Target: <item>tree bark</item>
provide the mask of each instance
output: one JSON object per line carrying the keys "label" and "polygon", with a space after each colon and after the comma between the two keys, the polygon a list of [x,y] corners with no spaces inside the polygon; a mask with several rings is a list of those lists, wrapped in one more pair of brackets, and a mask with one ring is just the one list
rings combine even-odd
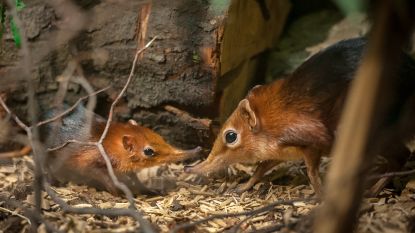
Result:
{"label": "tree bark", "polygon": [[[252,83],[258,62],[255,56],[274,45],[284,25],[290,7],[289,0],[260,0],[256,1],[234,0],[218,1],[170,0],[139,1],[135,0],[120,1],[76,1],[85,19],[82,31],[70,40],[59,43],[51,49],[51,44],[65,29],[62,25],[67,21],[75,20],[70,14],[64,14],[54,6],[48,5],[48,1],[36,0],[27,3],[27,7],[20,13],[30,42],[34,67],[33,74],[41,107],[46,108],[51,104],[58,86],[56,80],[63,72],[71,60],[78,59],[82,72],[95,89],[113,85],[107,96],[98,98],[97,113],[105,114],[111,100],[125,83],[136,48],[157,35],[156,40],[150,48],[146,50],[138,64],[137,73],[116,113],[119,119],[124,120],[134,118],[146,126],[153,128],[175,145],[189,147],[200,145],[208,147],[215,137],[209,128],[191,126],[178,117],[164,109],[164,105],[171,105],[188,112],[193,116],[213,119],[221,116],[226,116],[246,93]],[[9,35],[3,38],[0,61],[0,91],[13,92],[8,101],[14,103],[16,112],[21,116],[25,114],[24,106],[18,104],[25,101],[25,92],[21,82],[21,70],[18,52]],[[85,94],[79,84],[71,83],[65,100],[70,103]],[[101,60],[93,57],[100,53]],[[86,53],[91,54],[80,59]]]}

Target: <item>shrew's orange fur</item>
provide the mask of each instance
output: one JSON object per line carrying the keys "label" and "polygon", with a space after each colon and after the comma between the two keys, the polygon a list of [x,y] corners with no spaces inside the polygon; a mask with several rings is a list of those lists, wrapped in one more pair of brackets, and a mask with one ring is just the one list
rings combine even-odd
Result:
{"label": "shrew's orange fur", "polygon": [[[114,169],[119,172],[127,172],[136,171],[143,168],[147,168],[172,162],[181,161],[193,156],[194,154],[176,148],[167,143],[162,137],[153,131],[145,127],[128,123],[112,123],[108,133],[104,140],[103,145],[108,155],[110,156]],[[73,166],[88,169],[93,164],[103,159],[99,152],[95,148],[87,146],[79,146],[79,153],[75,153],[70,161]],[[90,141],[97,141],[101,135],[104,124],[99,124],[95,126],[100,130],[93,131],[91,134]],[[154,156],[150,157],[143,154],[144,148],[150,146],[154,152]],[[129,148],[126,148],[128,143]]]}
{"label": "shrew's orange fur", "polygon": [[[364,39],[358,38],[340,42],[328,48],[309,58],[287,78],[275,81],[271,84],[254,87],[242,101],[224,124],[207,159],[203,162],[193,167],[188,167],[184,170],[188,172],[203,174],[216,171],[234,163],[259,163],[257,170],[248,182],[240,187],[238,191],[244,191],[250,188],[270,169],[282,161],[304,159],[311,184],[317,194],[321,194],[321,183],[319,175],[319,165],[321,156],[328,154],[333,142],[339,118],[346,94],[355,72],[358,67],[366,43]],[[415,62],[408,56],[403,56],[403,65],[401,69],[397,69],[393,77],[400,82],[401,93],[394,93],[396,106],[400,108],[414,98],[414,90],[409,88],[415,86]],[[408,156],[409,152],[403,144],[404,134],[396,132],[392,144],[400,145],[391,152],[390,158],[402,158]],[[394,124],[399,125],[399,118],[394,118],[397,122],[388,124]],[[397,165],[394,169],[398,169]]]}
{"label": "shrew's orange fur", "polygon": [[[127,176],[134,183],[140,182],[136,179],[134,172],[140,169],[168,163],[180,161],[196,156],[200,148],[185,151],[176,148],[169,144],[159,135],[150,129],[139,125],[135,121],[131,120],[127,123],[121,123],[113,122],[110,126],[108,133],[103,142],[103,146],[110,159],[113,168],[117,176],[122,177]],[[71,181],[86,184],[110,191],[112,193],[118,193],[116,188],[113,183],[108,174],[105,162],[97,147],[89,145],[85,145],[73,143],[53,152],[49,157],[48,164],[51,177],[60,181]],[[71,114],[62,119],[57,128],[48,126],[48,136],[45,143],[48,147],[55,147],[71,139],[87,142],[98,142],[105,127],[106,121],[97,115],[86,111],[83,107],[79,107]],[[87,115],[92,116],[92,124],[90,128],[85,125]],[[141,186],[136,189],[144,189]]]}

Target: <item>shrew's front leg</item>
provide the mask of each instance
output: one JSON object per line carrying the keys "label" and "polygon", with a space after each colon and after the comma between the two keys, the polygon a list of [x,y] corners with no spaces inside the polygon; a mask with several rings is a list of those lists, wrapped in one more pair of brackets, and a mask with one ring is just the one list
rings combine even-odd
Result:
{"label": "shrew's front leg", "polygon": [[246,183],[239,185],[237,189],[236,190],[237,193],[242,193],[250,189],[262,178],[264,174],[272,168],[279,164],[282,161],[274,160],[266,160],[268,161],[264,161],[260,162],[255,171],[253,175]]}

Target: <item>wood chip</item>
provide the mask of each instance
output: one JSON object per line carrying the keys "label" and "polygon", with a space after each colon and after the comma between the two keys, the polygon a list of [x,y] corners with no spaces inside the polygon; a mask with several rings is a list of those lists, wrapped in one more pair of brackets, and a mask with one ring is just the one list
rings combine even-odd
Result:
{"label": "wood chip", "polygon": [[85,203],[83,204],[78,204],[72,206],[75,208],[87,208],[94,207],[90,204]]}
{"label": "wood chip", "polygon": [[[257,190],[250,190],[240,195],[233,190],[240,181],[252,167],[245,167],[241,170],[233,168],[234,175],[230,174],[226,177],[210,179],[208,184],[196,182],[198,176],[184,174],[182,165],[161,166],[157,172],[157,176],[170,177],[175,177],[178,187],[163,196],[148,197],[140,195],[136,196],[136,205],[143,213],[145,218],[158,227],[161,232],[170,232],[172,223],[191,222],[216,214],[233,213],[256,209],[278,200],[287,200],[304,197],[312,196],[313,192],[309,185],[276,185],[264,182],[257,184]],[[358,232],[406,232],[407,216],[415,216],[415,197],[410,190],[398,197],[395,192],[386,189],[379,198],[366,199],[365,204],[368,208],[361,207]],[[62,209],[55,203],[51,202],[49,197],[44,195],[47,199],[48,211],[44,211],[44,218],[54,223],[65,232],[119,232],[136,230],[136,222],[129,217],[120,217],[114,218],[90,215],[79,215],[68,213],[63,214]],[[72,206],[77,208],[90,207],[94,206],[105,209],[110,208],[128,208],[129,204],[123,197],[116,197],[106,192],[100,192],[88,187],[71,184],[64,187],[53,187],[56,193]],[[241,228],[240,232],[248,231],[261,228],[271,224],[282,223],[288,224],[296,221],[309,214],[312,209],[318,205],[314,202],[299,201],[291,205],[284,205],[276,206],[272,212],[261,214],[254,216]],[[221,232],[239,223],[245,216],[211,220],[209,223],[199,225],[194,231],[199,232]],[[15,183],[0,183],[0,188],[2,192],[16,186],[18,182],[30,185],[33,179],[33,173],[28,172],[18,173],[25,170],[21,159],[16,166],[14,173],[0,173],[0,177],[6,177],[12,174],[16,174],[19,180],[10,179]],[[33,202],[33,195],[29,194],[23,204],[25,208],[32,208]],[[293,179],[298,175],[298,169],[287,169],[288,177],[292,176],[291,172],[295,172]],[[29,229],[27,223],[22,221],[23,229]],[[217,191],[223,188],[223,192]]]}
{"label": "wood chip", "polygon": [[130,204],[127,202],[125,203],[115,203],[114,208],[129,208]]}
{"label": "wood chip", "polygon": [[108,209],[113,207],[113,204],[109,202],[106,202],[98,204],[98,207],[104,209]]}

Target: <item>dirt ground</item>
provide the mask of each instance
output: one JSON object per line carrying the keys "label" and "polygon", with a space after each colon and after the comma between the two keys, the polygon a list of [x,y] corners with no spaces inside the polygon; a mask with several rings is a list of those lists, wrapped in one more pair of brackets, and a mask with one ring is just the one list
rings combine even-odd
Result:
{"label": "dirt ground", "polygon": [[[313,196],[313,192],[307,182],[304,165],[300,163],[287,163],[279,166],[266,176],[263,182],[256,185],[254,189],[239,195],[234,190],[239,183],[247,179],[252,172],[252,167],[241,165],[236,165],[214,179],[191,175],[183,173],[183,165],[177,164],[150,169],[141,172],[140,177],[145,180],[150,187],[158,189],[164,189],[168,191],[167,195],[153,197],[139,196],[135,198],[138,208],[142,210],[146,218],[161,232],[168,232],[178,224],[190,221],[198,220],[213,214],[232,213],[256,209],[268,204],[279,200],[306,199]],[[415,178],[408,182],[408,178],[396,178],[393,187],[385,190],[376,198],[365,199],[360,214],[358,232],[415,232]],[[30,156],[14,159],[11,163],[0,165],[0,232],[28,232],[29,224],[24,209],[33,205],[33,195],[31,184],[34,175],[30,168],[34,164]],[[319,203],[305,200],[286,205],[278,205],[270,211],[247,217],[246,216],[215,219],[188,230],[188,232],[246,232],[257,230],[272,225],[278,224],[281,232],[303,232],[310,229],[301,228],[311,219],[307,216]],[[137,229],[137,225],[130,217],[109,217],[63,213],[60,207],[44,194],[43,212],[46,219],[57,228],[64,232],[132,232]],[[108,193],[84,186],[69,184],[64,187],[53,187],[56,193],[71,206],[78,207],[123,208],[128,207],[127,200],[121,197],[115,197]],[[326,170],[327,160],[323,163],[322,171]],[[16,206],[12,205],[13,200],[22,204]],[[44,225],[37,232],[45,232]],[[234,228],[242,221],[238,231]],[[400,186],[404,189],[400,192],[396,189]]]}

